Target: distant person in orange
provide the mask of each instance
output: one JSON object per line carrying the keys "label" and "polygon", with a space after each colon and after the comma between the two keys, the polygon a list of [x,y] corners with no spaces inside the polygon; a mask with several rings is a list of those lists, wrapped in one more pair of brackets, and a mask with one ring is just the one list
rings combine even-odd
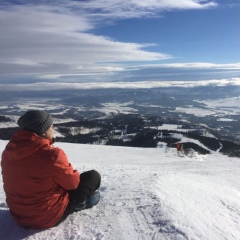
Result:
{"label": "distant person in orange", "polygon": [[179,143],[177,143],[177,151],[180,151],[181,149],[181,144]]}
{"label": "distant person in orange", "polygon": [[15,133],[7,145],[2,154],[1,166],[2,168],[2,175],[7,204],[11,213],[14,218],[21,226],[35,228],[47,228],[55,226],[66,219],[69,214],[89,207],[89,199],[93,199],[97,192],[96,190],[100,187],[101,177],[97,171],[93,170],[81,174],[76,170],[74,170],[72,166],[68,161],[67,157],[62,149],[53,147],[53,121],[51,115],[44,111],[32,110],[25,113],[18,121],[21,130]]}

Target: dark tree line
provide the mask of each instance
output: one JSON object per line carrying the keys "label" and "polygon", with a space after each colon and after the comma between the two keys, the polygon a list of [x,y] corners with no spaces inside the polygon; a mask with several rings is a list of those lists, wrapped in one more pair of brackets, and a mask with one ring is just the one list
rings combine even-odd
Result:
{"label": "dark tree line", "polygon": [[[179,133],[191,139],[197,140],[202,144],[195,144],[189,141],[189,142],[184,143],[184,149],[192,149],[202,154],[207,154],[210,152],[204,148],[207,148],[213,151],[219,150],[224,154],[240,157],[240,145],[232,141],[225,140],[218,138],[203,136],[201,131],[195,131],[183,132],[180,130],[160,130],[149,128],[144,128],[147,126],[150,127],[152,122],[156,123],[162,119],[149,118],[146,125],[146,121],[138,115],[132,114],[119,114],[117,115],[113,115],[106,119],[102,119],[82,120],[73,122],[54,124],[54,125],[63,136],[56,138],[56,141],[88,144],[99,142],[102,140],[107,140],[106,144],[109,145],[123,146],[136,147],[153,148],[157,146],[158,142],[166,142],[168,147],[176,148],[176,145],[181,139],[174,137],[174,133]],[[9,140],[11,137],[19,128],[4,128],[0,129],[0,139]],[[94,132],[86,134],[71,135],[71,127],[80,127],[92,129],[96,129]],[[122,131],[127,129],[127,134],[136,134],[126,141],[120,138],[117,138],[114,134],[114,130],[118,130]],[[11,120],[3,116],[0,116],[0,122],[9,121]]]}
{"label": "dark tree line", "polygon": [[10,140],[12,136],[15,132],[19,130],[19,128],[17,127],[13,128],[0,128],[0,139],[5,140]]}
{"label": "dark tree line", "polygon": [[5,116],[0,116],[0,122],[11,122],[11,119]]}

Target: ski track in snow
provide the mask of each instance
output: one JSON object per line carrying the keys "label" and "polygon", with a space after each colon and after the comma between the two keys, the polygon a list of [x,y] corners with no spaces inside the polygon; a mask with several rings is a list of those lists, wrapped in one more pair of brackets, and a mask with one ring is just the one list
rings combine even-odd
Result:
{"label": "ski track in snow", "polygon": [[[105,146],[59,143],[54,145],[61,147],[66,153],[74,168],[82,172],[92,169],[98,170],[102,174],[101,201],[97,206],[71,215],[62,223],[58,226],[50,229],[42,230],[25,229],[18,226],[11,217],[5,202],[5,196],[1,185],[0,188],[0,239],[27,239],[31,240],[36,239],[69,239],[73,240],[84,239],[144,240],[148,239],[159,240],[198,240],[229,240],[240,239],[240,184],[239,180],[240,166],[240,160],[236,158],[230,158],[219,153],[213,153],[205,156],[195,154],[192,158],[185,156],[178,156],[175,149],[163,148],[149,149]],[[0,152],[4,149],[6,141],[0,141]]]}

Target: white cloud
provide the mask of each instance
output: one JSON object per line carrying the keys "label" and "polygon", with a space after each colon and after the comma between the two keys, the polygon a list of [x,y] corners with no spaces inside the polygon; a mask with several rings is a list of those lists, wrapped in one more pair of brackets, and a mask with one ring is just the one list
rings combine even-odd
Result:
{"label": "white cloud", "polygon": [[77,7],[82,9],[89,14],[93,15],[99,18],[135,18],[153,16],[163,11],[168,10],[174,10],[178,9],[182,10],[187,9],[202,9],[214,7],[218,6],[214,1],[202,0],[146,0],[142,1],[138,0],[116,0],[112,1],[106,0],[93,0],[91,1],[69,1],[68,4],[69,7]]}
{"label": "white cloud", "polygon": [[150,64],[150,63],[146,65],[137,65],[138,67],[134,66],[135,70],[137,69],[146,68],[167,68],[171,69],[171,68],[190,69],[212,69],[231,70],[239,70],[240,72],[240,62],[236,63],[222,64],[211,63],[205,62],[197,62],[187,63],[189,62],[183,63],[179,63],[175,62],[177,63],[161,64]]}
{"label": "white cloud", "polygon": [[240,86],[240,78],[232,78],[230,79],[209,80],[189,81],[154,81],[118,82],[97,82],[99,83],[94,82],[82,83],[63,83],[59,82],[57,83],[41,82],[29,84],[0,84],[0,91],[39,91],[60,90],[93,89],[108,89],[113,88],[132,89],[130,88],[137,89],[135,88],[142,89],[164,87],[185,87],[189,88],[193,87],[212,86]]}
{"label": "white cloud", "polygon": [[[63,1],[58,0],[40,1],[30,1],[18,0],[19,5],[12,5],[7,1],[3,1],[0,10],[0,71],[2,76],[22,76],[43,77],[50,76],[55,77],[65,76],[73,74],[78,75],[96,73],[99,63],[105,63],[104,69],[107,73],[116,72],[116,66],[112,66],[111,62],[138,61],[145,61],[162,60],[172,58],[170,54],[148,51],[147,48],[153,46],[155,43],[148,43],[142,44],[116,41],[103,36],[96,35],[90,32],[100,24],[104,24],[106,17],[109,21],[118,19],[133,18],[153,16],[157,14],[161,11],[172,9],[198,9],[211,7],[216,5],[213,1],[191,0],[146,0],[142,1],[134,0],[119,0]],[[123,67],[121,65],[119,71],[122,71]]]}
{"label": "white cloud", "polygon": [[182,63],[164,64],[161,66],[165,67],[169,67],[182,68],[186,68],[203,69],[209,69],[207,68],[214,69],[236,69],[240,70],[240,61],[239,63],[223,64],[208,63],[200,62],[195,62],[193,63]]}
{"label": "white cloud", "polygon": [[[171,55],[148,51],[144,50],[152,44],[141,44],[115,41],[103,36],[98,36],[88,32],[96,26],[85,15],[81,16],[74,14],[70,15],[66,9],[43,6],[14,6],[10,8],[2,8],[0,11],[0,73],[6,75],[24,75],[22,74],[37,76],[53,74],[68,74],[73,73],[77,74],[86,73],[86,69],[93,71],[98,66],[93,66],[102,62],[141,61],[146,61],[166,59],[171,58]],[[109,70],[112,66],[106,64],[105,68]],[[91,64],[93,69],[88,69]],[[32,68],[25,68],[28,66]]]}

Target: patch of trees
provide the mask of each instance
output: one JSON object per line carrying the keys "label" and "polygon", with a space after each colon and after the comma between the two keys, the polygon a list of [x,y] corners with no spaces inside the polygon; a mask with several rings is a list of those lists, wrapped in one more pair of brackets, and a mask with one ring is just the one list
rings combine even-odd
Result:
{"label": "patch of trees", "polygon": [[70,130],[69,128],[63,127],[58,127],[58,131],[62,133],[62,134],[66,136],[67,135],[69,135],[71,131]]}
{"label": "patch of trees", "polygon": [[99,139],[91,134],[79,134],[77,135],[69,135],[65,137],[57,137],[55,140],[59,142],[63,142],[76,143],[89,144],[90,142],[90,144],[97,141]]}
{"label": "patch of trees", "polygon": [[11,119],[5,116],[0,116],[0,122],[10,122],[11,120]]}
{"label": "patch of trees", "polygon": [[16,131],[20,130],[20,128],[16,127],[14,128],[1,128],[0,131],[0,139],[5,140],[10,140],[12,136]]}
{"label": "patch of trees", "polygon": [[203,136],[200,135],[195,133],[196,132],[189,132],[185,134],[187,137],[197,140],[208,148],[214,151],[215,151],[221,147],[221,146],[218,139],[209,137]]}
{"label": "patch of trees", "polygon": [[[239,144],[232,141],[224,140],[198,135],[196,133],[192,133],[190,132],[186,134],[187,137],[198,140],[204,145],[210,149],[214,151],[220,149],[220,152],[229,156],[233,156],[240,157],[240,146]],[[185,144],[184,145],[185,147]]]}
{"label": "patch of trees", "polygon": [[220,153],[221,152],[228,155],[228,156],[235,157],[233,156],[237,157],[240,157],[240,145],[237,143],[236,143],[229,141],[225,140],[221,140],[222,148],[220,149]]}
{"label": "patch of trees", "polygon": [[153,137],[156,135],[156,131],[155,130],[151,130],[147,129],[149,130],[143,130],[138,133],[129,141],[124,141],[121,139],[115,139],[111,138],[107,141],[106,145],[123,146],[136,147],[151,148],[155,148],[157,145],[157,140]]}
{"label": "patch of trees", "polygon": [[144,122],[143,118],[138,115],[132,114],[117,114],[119,115],[114,115],[112,118],[104,120],[109,125],[113,127],[113,128],[117,128],[123,130],[127,127],[127,134],[136,133],[142,129],[145,123]]}
{"label": "patch of trees", "polygon": [[101,121],[93,120],[87,121],[89,120],[83,120],[85,121],[80,121],[70,122],[64,123],[54,124],[54,126],[58,126],[58,128],[62,128],[60,129],[71,127],[82,127],[89,128],[102,127],[107,125],[105,123],[104,125]]}
{"label": "patch of trees", "polygon": [[140,147],[149,148],[153,147],[153,148],[157,146],[157,142],[155,138],[154,140],[155,131],[148,131],[144,130],[136,134],[131,141],[127,142],[127,146],[136,147]]}
{"label": "patch of trees", "polygon": [[122,139],[108,139],[108,142],[107,140],[106,145],[117,146],[127,146]]}

